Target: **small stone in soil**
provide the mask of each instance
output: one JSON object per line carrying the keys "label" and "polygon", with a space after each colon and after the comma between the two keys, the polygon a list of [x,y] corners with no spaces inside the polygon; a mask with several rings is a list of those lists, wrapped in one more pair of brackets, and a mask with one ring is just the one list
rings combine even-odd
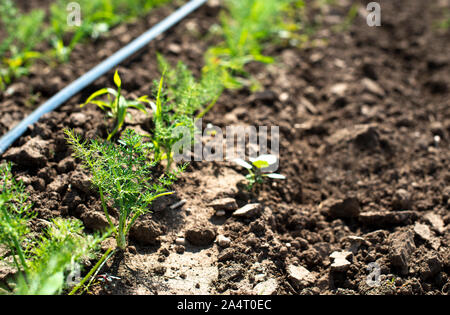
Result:
{"label": "small stone in soil", "polygon": [[215,210],[218,210],[233,211],[238,209],[238,206],[236,200],[233,198],[224,198],[220,199],[217,199],[207,205],[211,207]]}
{"label": "small stone in soil", "polygon": [[358,217],[360,210],[359,202],[357,198],[347,198],[343,200],[341,199],[329,199],[325,201],[321,204],[321,207],[329,216],[337,218],[351,218]]}
{"label": "small stone in soil", "polygon": [[170,206],[170,209],[173,210],[174,210],[183,206],[187,201],[188,200],[184,200],[184,199]]}
{"label": "small stone in soil", "polygon": [[264,281],[264,280],[266,276],[265,274],[256,274],[254,278],[254,281],[258,283]]}
{"label": "small stone in soil", "polygon": [[278,284],[276,280],[272,278],[268,280],[260,283],[255,286],[253,290],[253,293],[256,295],[272,295],[276,293],[278,288]]}
{"label": "small stone in soil", "polygon": [[314,283],[316,279],[314,275],[309,271],[305,268],[301,266],[296,266],[292,264],[288,266],[287,271],[289,277],[293,285],[297,288],[302,288],[310,285]]}
{"label": "small stone in soil", "polygon": [[214,214],[219,217],[225,216],[226,212],[223,210],[219,210]]}
{"label": "small stone in soil", "polygon": [[70,122],[72,126],[76,127],[80,127],[84,125],[86,123],[87,119],[86,115],[83,113],[74,113],[70,115]]}
{"label": "small stone in soil", "polygon": [[229,247],[231,242],[231,240],[223,235],[218,235],[217,240],[218,245],[224,248]]}
{"label": "small stone in soil", "polygon": [[419,223],[417,222],[414,227],[414,231],[417,236],[426,241],[430,244],[433,249],[438,250],[440,246],[440,242],[439,238],[435,237],[434,236],[428,225]]}
{"label": "small stone in soil", "polygon": [[359,217],[360,222],[366,225],[375,226],[381,226],[404,225],[410,224],[410,223],[417,218],[417,213],[413,211],[405,210],[407,211],[372,211],[361,213]]}
{"label": "small stone in soil", "polygon": [[416,222],[414,229],[415,234],[419,236],[422,239],[427,241],[431,241],[430,240],[432,236],[431,232],[428,226],[427,225]]}
{"label": "small stone in soil", "polygon": [[352,256],[352,252],[346,251],[334,251],[330,256],[330,258],[334,259],[334,261],[331,265],[331,271],[336,272],[343,272],[347,270],[350,267],[351,263],[348,259]]}
{"label": "small stone in soil", "polygon": [[389,240],[390,240],[389,257],[392,265],[400,269],[401,275],[407,275],[409,271],[409,261],[412,254],[415,249],[416,249],[414,241],[414,234],[409,230],[405,232],[399,231],[394,233],[390,235]]}
{"label": "small stone in soil", "polygon": [[376,95],[379,96],[383,96],[385,95],[385,91],[381,88],[379,84],[370,79],[366,78],[365,77],[362,81],[364,88],[371,93]]}
{"label": "small stone in soil", "polygon": [[241,208],[237,210],[233,213],[233,216],[249,218],[251,218],[259,214],[261,210],[261,205],[258,203],[254,203],[252,204],[248,204]]}
{"label": "small stone in soil", "polygon": [[438,215],[432,212],[430,212],[426,214],[423,216],[424,220],[430,224],[434,230],[440,234],[443,234],[445,230],[445,226],[441,216]]}
{"label": "small stone in soil", "polygon": [[394,210],[410,210],[412,206],[411,197],[411,195],[407,190],[403,189],[398,189],[395,193],[393,197],[392,204]]}
{"label": "small stone in soil", "polygon": [[331,95],[332,94],[339,96],[344,96],[348,88],[348,84],[344,83],[338,83],[334,85],[330,88]]}
{"label": "small stone in soil", "polygon": [[186,245],[186,241],[185,238],[177,238],[175,241],[176,244],[179,245]]}
{"label": "small stone in soil", "polygon": [[196,225],[192,227],[187,229],[185,233],[185,237],[192,245],[203,246],[209,245],[213,243],[216,237],[217,233],[215,227],[210,224],[205,223],[205,224]]}

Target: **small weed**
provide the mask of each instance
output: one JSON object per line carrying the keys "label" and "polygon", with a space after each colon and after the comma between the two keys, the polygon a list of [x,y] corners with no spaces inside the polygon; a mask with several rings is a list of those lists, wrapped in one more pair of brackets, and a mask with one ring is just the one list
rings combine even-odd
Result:
{"label": "small weed", "polygon": [[[92,94],[81,107],[91,103],[96,105],[103,110],[107,111],[107,115],[112,118],[116,121],[114,129],[109,134],[107,140],[109,141],[122,127],[125,121],[127,114],[128,108],[135,108],[145,113],[147,113],[144,103],[146,101],[146,97],[143,97],[136,100],[129,100],[125,99],[122,95],[122,83],[117,70],[114,76],[114,82],[118,90],[110,88],[104,88],[97,91]],[[106,94],[108,97],[108,101],[98,100],[97,98]]]}
{"label": "small weed", "polygon": [[263,184],[266,178],[277,179],[287,179],[284,175],[279,174],[270,172],[268,173],[264,170],[277,163],[277,159],[275,155],[266,154],[265,155],[261,155],[256,158],[250,158],[250,163],[244,160],[239,158],[232,161],[245,169],[247,169],[248,173],[246,176],[248,182],[247,189],[252,190],[257,187]]}
{"label": "small weed", "polygon": [[440,19],[434,23],[434,28],[445,30],[449,30],[450,28],[450,9],[448,9],[443,11],[443,18]]}

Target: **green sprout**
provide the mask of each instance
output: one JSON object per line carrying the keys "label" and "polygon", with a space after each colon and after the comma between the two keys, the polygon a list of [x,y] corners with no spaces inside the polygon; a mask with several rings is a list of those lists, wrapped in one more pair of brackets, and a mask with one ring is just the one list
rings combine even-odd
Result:
{"label": "green sprout", "polygon": [[[109,141],[122,127],[125,121],[129,108],[135,108],[145,113],[147,113],[145,105],[142,103],[146,101],[146,96],[140,98],[135,100],[127,100],[122,94],[122,83],[117,69],[114,75],[114,82],[117,88],[118,89],[106,88],[100,89],[92,94],[81,107],[91,103],[96,105],[103,110],[107,111],[107,115],[116,120],[115,126],[112,132],[108,134],[107,140]],[[108,101],[98,100],[97,98],[106,94],[108,97]]]}
{"label": "green sprout", "polygon": [[250,62],[255,61],[265,63],[272,63],[274,58],[263,55],[263,43],[276,34],[278,27],[273,27],[279,25],[281,15],[286,7],[293,0],[249,0],[245,1],[237,0],[227,0],[225,3],[228,12],[221,15],[221,23],[224,41],[217,46],[210,48],[206,54],[207,68],[212,69],[219,67],[221,71],[222,80],[227,88],[238,88],[242,86],[244,82],[241,78],[249,76],[244,67]]}
{"label": "green sprout", "polygon": [[152,139],[155,153],[155,159],[158,161],[165,159],[167,160],[167,170],[169,170],[175,154],[180,152],[174,152],[173,148],[177,142],[181,140],[182,136],[178,130],[185,127],[190,133],[192,143],[194,140],[194,135],[197,130],[195,126],[196,119],[202,118],[216,103],[222,92],[223,87],[215,72],[205,72],[200,80],[196,80],[189,69],[181,61],[175,68],[171,68],[167,62],[162,56],[158,56],[161,71],[163,74],[157,86],[157,91],[155,101],[147,101],[152,108],[155,127],[153,134],[148,136]]}
{"label": "green sprout", "polygon": [[57,218],[51,222],[44,235],[37,241],[37,245],[32,249],[30,253],[34,258],[29,263],[30,269],[25,276],[19,276],[15,294],[24,295],[41,295],[60,294],[66,286],[66,279],[68,274],[75,269],[75,264],[89,258],[94,258],[93,254],[96,250],[102,238],[98,236],[87,235],[83,234],[84,227],[81,221],[74,219],[65,219]]}
{"label": "green sprout", "polygon": [[[74,152],[74,156],[82,160],[84,165],[92,174],[91,182],[99,191],[103,209],[112,231],[116,234],[117,247],[122,250],[127,247],[127,236],[132,226],[139,217],[150,212],[149,207],[155,199],[167,195],[174,194],[167,189],[176,179],[178,174],[183,171],[183,166],[177,172],[164,175],[156,179],[152,178],[152,170],[157,162],[149,160],[152,146],[150,142],[144,142],[142,136],[137,134],[132,129],[126,129],[118,144],[93,140],[89,143],[83,141],[70,130],[65,130],[66,137]],[[108,201],[119,212],[118,225],[114,225],[108,211]]]}
{"label": "green sprout", "polygon": [[21,14],[17,8],[11,0],[2,0],[0,3],[0,27],[6,31],[6,37],[0,41],[0,89],[3,89],[15,79],[21,76],[29,73],[29,69],[32,64],[32,61],[43,56],[34,50],[37,45],[49,35],[44,29],[44,23],[45,13],[41,10],[35,10],[27,14]]}
{"label": "green sprout", "polygon": [[35,217],[35,213],[31,211],[31,205],[28,201],[29,197],[22,183],[15,180],[12,175],[11,170],[11,164],[4,164],[0,166],[1,193],[0,191],[0,244],[4,244],[10,249],[16,270],[28,272],[29,268],[27,261],[26,250],[22,245],[27,243],[27,236],[31,232],[27,224]]}
{"label": "green sprout", "polygon": [[36,214],[32,209],[32,205],[28,202],[29,196],[25,191],[22,183],[15,180],[11,173],[11,164],[0,165],[0,244],[6,247],[8,251],[0,256],[0,260],[11,263],[17,274],[15,282],[3,285],[3,289],[0,293],[13,294],[59,294],[67,287],[66,276],[74,270],[75,265],[87,258],[91,258],[102,238],[95,236],[87,236],[83,234],[83,226],[80,220],[59,218],[46,223],[48,226],[42,236],[34,236],[29,227]]}
{"label": "green sprout", "polygon": [[242,167],[248,170],[248,174],[245,176],[248,182],[247,189],[249,190],[253,190],[255,186],[259,186],[263,184],[266,178],[277,179],[283,180],[287,178],[280,174],[271,172],[267,173],[266,169],[274,165],[277,161],[277,157],[273,155],[269,154],[264,154],[254,158],[250,158],[248,162],[242,159],[238,158],[233,160],[233,162]]}

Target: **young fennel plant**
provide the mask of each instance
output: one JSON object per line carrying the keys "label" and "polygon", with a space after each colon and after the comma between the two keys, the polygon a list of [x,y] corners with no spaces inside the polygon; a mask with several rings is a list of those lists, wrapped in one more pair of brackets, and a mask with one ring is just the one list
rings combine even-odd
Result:
{"label": "young fennel plant", "polygon": [[180,153],[173,150],[175,144],[181,139],[180,128],[185,128],[190,134],[190,142],[193,143],[195,133],[197,132],[195,124],[197,119],[202,118],[216,103],[222,92],[223,88],[221,81],[218,78],[217,73],[212,71],[203,73],[201,78],[198,81],[184,63],[179,62],[176,67],[171,67],[169,64],[162,56],[158,55],[158,59],[161,72],[163,73],[160,81],[155,83],[157,93],[154,101],[147,100],[152,109],[155,128],[152,134],[148,136],[152,139],[156,161],[167,159],[167,170],[169,170],[173,161],[174,155]]}
{"label": "young fennel plant", "polygon": [[[178,174],[184,170],[184,166],[174,173],[169,173],[157,178],[153,178],[153,169],[157,162],[150,160],[150,153],[152,149],[152,143],[143,141],[143,137],[130,129],[126,129],[117,144],[107,141],[93,140],[89,142],[84,142],[70,130],[65,130],[66,138],[74,152],[74,156],[82,161],[84,166],[92,173],[91,183],[98,188],[103,210],[112,230],[116,235],[117,247],[122,250],[126,248],[128,235],[132,226],[139,217],[150,212],[149,208],[155,199],[172,194],[167,188],[176,180]],[[108,202],[118,211],[118,224],[114,225],[108,210]]]}
{"label": "young fennel plant", "polygon": [[16,271],[16,281],[7,285],[0,293],[25,295],[34,294],[59,294],[67,285],[65,276],[73,271],[75,264],[80,263],[82,259],[92,258],[98,245],[102,239],[100,236],[88,236],[83,233],[83,225],[80,220],[58,218],[47,223],[44,233],[37,237],[31,231],[29,227],[36,214],[32,209],[32,205],[28,200],[29,196],[25,191],[23,184],[15,180],[11,172],[11,164],[0,165],[0,245],[5,245],[9,252],[0,255],[0,259],[4,261],[11,261]]}
{"label": "young fennel plant", "polygon": [[222,43],[209,49],[206,55],[207,69],[213,69],[218,68],[224,83],[227,88],[240,88],[244,83],[243,77],[249,77],[244,67],[250,62],[255,61],[265,63],[272,63],[274,58],[263,55],[263,44],[279,31],[279,27],[273,27],[279,25],[283,11],[292,0],[225,0],[225,6],[227,10],[222,12],[221,17],[222,34],[224,39]]}

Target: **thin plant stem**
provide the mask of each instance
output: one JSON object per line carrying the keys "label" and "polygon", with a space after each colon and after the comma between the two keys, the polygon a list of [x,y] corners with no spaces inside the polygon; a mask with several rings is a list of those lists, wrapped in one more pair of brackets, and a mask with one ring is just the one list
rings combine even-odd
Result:
{"label": "thin plant stem", "polygon": [[109,215],[106,204],[104,197],[102,188],[100,186],[99,189],[102,205],[105,215],[110,226],[115,233],[117,233],[117,229],[116,228],[112,222],[112,221]]}
{"label": "thin plant stem", "polygon": [[68,295],[74,295],[83,285],[102,265],[103,267],[103,262],[107,262],[105,261],[110,258],[113,255],[109,256],[109,255],[113,250],[110,248],[108,248],[108,249],[102,257],[97,263],[89,272],[80,282]]}

